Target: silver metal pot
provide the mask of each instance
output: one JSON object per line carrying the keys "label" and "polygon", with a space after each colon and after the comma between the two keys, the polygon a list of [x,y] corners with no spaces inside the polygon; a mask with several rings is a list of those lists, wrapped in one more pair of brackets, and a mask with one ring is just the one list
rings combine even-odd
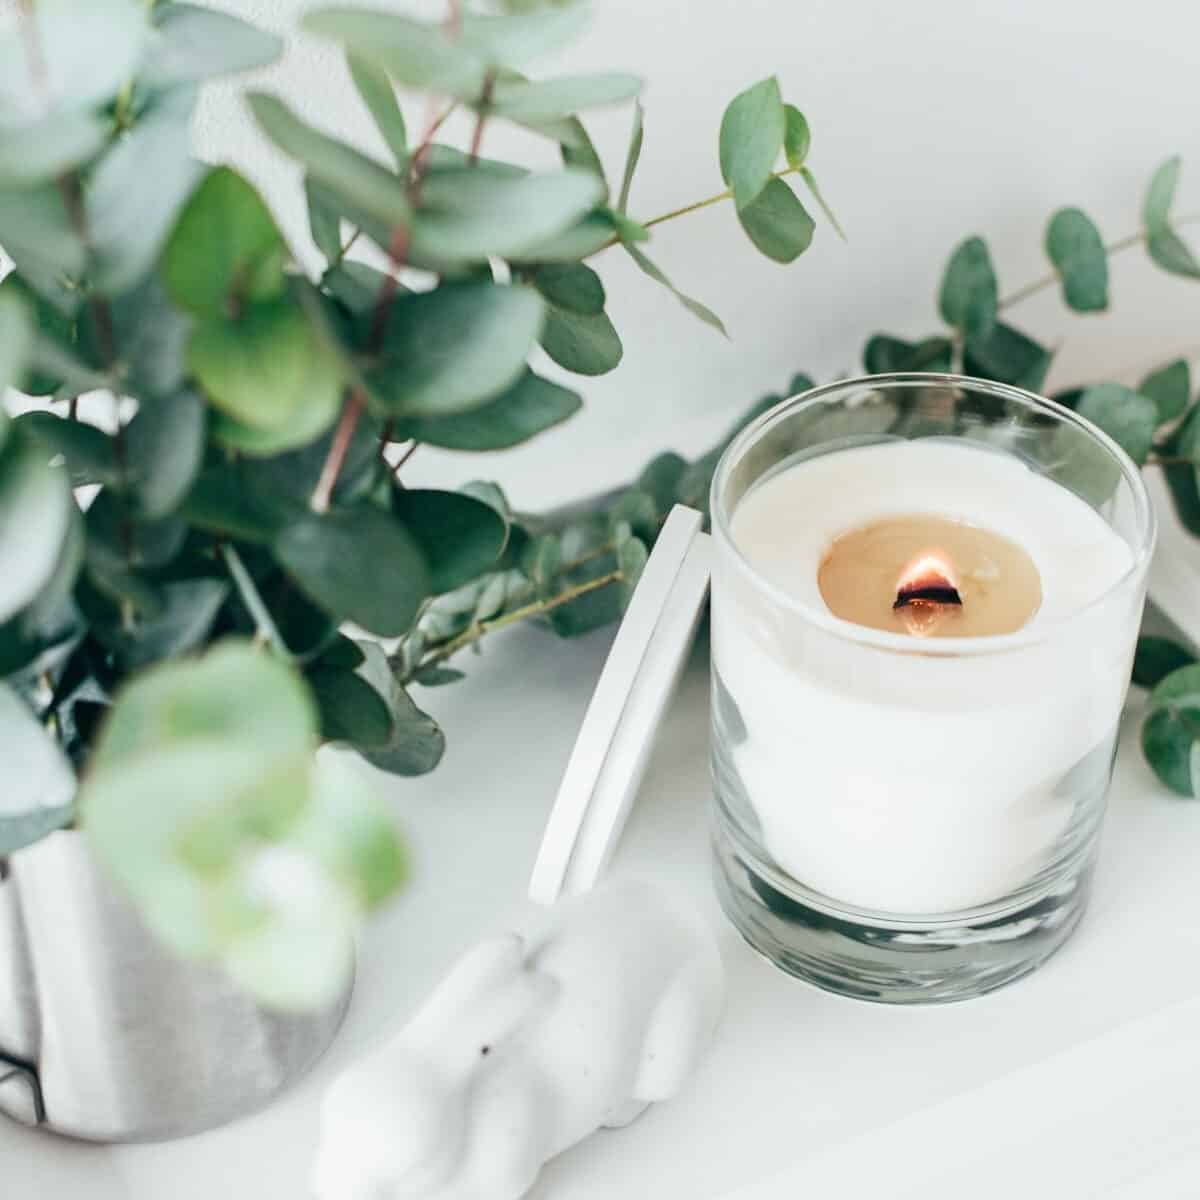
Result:
{"label": "silver metal pot", "polygon": [[74,1137],[103,1142],[158,1140],[211,1128],[260,1107],[304,1074],[322,1054],[339,1028],[349,1001],[350,987],[332,1007],[310,1014],[267,1011],[240,992],[217,970],[178,959],[156,941],[93,860],[81,834],[60,831],[0,863],[0,1111],[24,1123]]}

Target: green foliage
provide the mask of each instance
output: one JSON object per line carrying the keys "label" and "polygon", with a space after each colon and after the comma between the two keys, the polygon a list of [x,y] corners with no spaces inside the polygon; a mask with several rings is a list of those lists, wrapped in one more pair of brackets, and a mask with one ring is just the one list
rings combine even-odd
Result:
{"label": "green foliage", "polygon": [[1154,688],[1177,669],[1196,663],[1196,656],[1187,648],[1165,637],[1146,635],[1138,639],[1132,673],[1132,682],[1140,687]]}
{"label": "green foliage", "polygon": [[1055,213],[1047,227],[1045,249],[1061,278],[1064,298],[1069,307],[1079,312],[1104,311],[1108,306],[1108,261],[1102,238],[1097,228],[1083,212],[1076,208],[1064,208]]}
{"label": "green foliage", "polygon": [[[539,342],[560,366],[585,377],[614,369],[623,350],[602,277],[584,260],[616,246],[698,318],[724,332],[718,317],[672,285],[645,247],[658,223],[732,197],[725,192],[655,218],[629,212],[645,131],[638,106],[615,207],[604,167],[579,113],[637,97],[642,82],[622,72],[538,78],[534,60],[569,44],[588,19],[585,4],[521,5],[427,23],[368,8],[319,8],[303,24],[345,51],[351,81],[378,133],[379,159],[308,123],[281,96],[247,95],[257,126],[302,172],[311,236],[326,265],[309,277],[256,189],[234,169],[197,164],[188,138],[201,83],[273,62],[283,41],[225,12],[175,0],[39,0],[0,33],[0,246],[15,268],[0,283],[0,379],[43,401],[16,420],[0,411],[0,792],[0,856],[73,819],[76,789],[86,833],[153,929],[181,952],[218,962],[267,1001],[290,1005],[326,998],[345,975],[356,924],[402,880],[405,861],[395,832],[344,753],[313,759],[319,741],[341,743],[384,772],[415,777],[436,767],[446,738],[408,692],[462,678],[445,660],[498,625],[534,617],[566,636],[614,619],[632,592],[661,523],[676,500],[702,504],[718,449],[693,462],[662,455],[605,510],[580,519],[516,515],[494,484],[449,491],[405,488],[395,442],[475,452],[513,447],[573,416],[582,397],[531,369]],[[733,101],[716,155],[751,240],[777,261],[790,261],[810,243],[813,223],[779,173],[810,177],[808,125],[771,79]],[[537,170],[480,155],[478,141],[501,119],[557,143],[564,166]],[[412,124],[396,91],[430,90],[437,128],[454,105],[477,122],[470,150],[440,143],[428,117]],[[394,655],[338,633],[344,622],[400,642]],[[91,391],[108,393],[109,404],[77,403]]]}
{"label": "green foliage", "polygon": [[1142,732],[1142,746],[1148,762],[1162,782],[1178,794],[1190,797],[1197,793],[1192,771],[1193,748],[1200,739],[1200,666],[1192,664],[1183,666],[1167,675],[1156,685],[1151,693]]}
{"label": "green foliage", "polygon": [[954,251],[944,273],[939,294],[939,311],[944,321],[962,335],[972,339],[987,339],[993,331],[998,313],[998,287],[989,251],[983,239],[973,236],[963,241]]}
{"label": "green foliage", "polygon": [[1192,278],[1200,278],[1200,264],[1191,250],[1169,222],[1181,171],[1181,159],[1176,155],[1163,163],[1156,171],[1147,190],[1143,206],[1143,219],[1147,249],[1151,259],[1169,273]]}
{"label": "green foliage", "polygon": [[1138,392],[1152,400],[1156,405],[1159,425],[1180,417],[1189,406],[1191,393],[1190,370],[1186,360],[1177,360],[1150,374],[1138,385]]}
{"label": "green foliage", "polygon": [[1101,383],[1086,389],[1077,407],[1076,412],[1102,427],[1138,465],[1144,462],[1152,446],[1158,419],[1157,408],[1153,400],[1119,384]]}

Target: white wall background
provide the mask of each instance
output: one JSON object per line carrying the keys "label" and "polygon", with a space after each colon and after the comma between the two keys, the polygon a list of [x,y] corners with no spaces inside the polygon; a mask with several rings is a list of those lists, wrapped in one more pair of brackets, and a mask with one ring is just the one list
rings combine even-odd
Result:
{"label": "white wall background", "polygon": [[[479,475],[502,479],[519,505],[543,505],[630,475],[660,447],[697,450],[751,400],[784,384],[801,367],[822,378],[853,369],[866,334],[881,330],[916,335],[935,329],[934,291],[952,245],[970,232],[987,236],[1006,292],[1045,272],[1041,234],[1052,209],[1071,202],[1087,209],[1109,240],[1136,229],[1141,195],[1152,167],[1173,151],[1186,156],[1180,211],[1200,209],[1200,8],[1175,0],[716,0],[598,0],[590,35],[548,69],[627,69],[646,77],[647,135],[631,211],[644,218],[720,190],[715,144],[722,109],[736,91],[773,71],[814,128],[812,164],[851,237],[845,246],[822,223],[810,252],[788,268],[758,257],[724,205],[657,230],[652,251],[669,276],[722,313],[733,337],[728,343],[689,316],[614,250],[597,261],[610,290],[610,310],[627,346],[624,364],[607,378],[581,382],[588,407],[576,419],[520,451],[490,457],[418,455],[411,478],[452,482]],[[1200,284],[1165,277],[1136,249],[1114,264],[1111,314],[1083,319],[1067,314],[1053,291],[1013,310],[1013,320],[1061,349],[1052,385],[1148,365],[1200,342]],[[294,170],[261,141],[229,88],[210,92],[200,117],[201,151],[211,159],[237,162],[262,184],[299,246],[305,236]],[[307,37],[293,36],[289,56],[264,78],[318,123],[373,146],[373,132],[351,93],[338,54]],[[223,8],[289,33],[309,0],[220,0]],[[630,115],[617,110],[589,122],[612,174],[620,171]],[[552,154],[498,127],[489,131],[484,151]],[[377,7],[441,13],[437,0],[371,0]],[[421,121],[420,100],[406,105],[411,124]]]}

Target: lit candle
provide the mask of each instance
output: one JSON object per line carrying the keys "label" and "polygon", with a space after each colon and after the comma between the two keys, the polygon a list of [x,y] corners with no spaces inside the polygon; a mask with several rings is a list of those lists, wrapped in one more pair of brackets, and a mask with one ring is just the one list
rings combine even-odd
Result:
{"label": "lit candle", "polygon": [[[739,571],[719,566],[714,587],[713,652],[720,683],[743,732],[729,751],[770,857],[796,881],[843,904],[897,914],[948,913],[1001,898],[1026,883],[1051,856],[1071,819],[1076,797],[1061,782],[1091,755],[1109,756],[1126,687],[1136,617],[1129,605],[1091,607],[1129,572],[1134,558],[1127,542],[1088,503],[1010,454],[962,441],[926,439],[857,446],[786,465],[751,488],[735,507],[730,528],[735,551],[767,587],[766,595]],[[1007,637],[1023,638],[1011,654],[979,652]],[[788,605],[815,616],[813,622],[785,618]]]}

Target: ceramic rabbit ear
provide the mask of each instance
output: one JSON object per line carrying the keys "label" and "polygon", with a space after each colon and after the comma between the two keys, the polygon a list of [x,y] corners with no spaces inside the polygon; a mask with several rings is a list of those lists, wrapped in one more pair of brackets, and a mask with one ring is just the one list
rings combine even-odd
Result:
{"label": "ceramic rabbit ear", "polygon": [[548,905],[563,895],[586,891],[596,883],[611,857],[629,814],[659,726],[685,662],[702,610],[709,586],[711,546],[709,536],[701,532],[702,514],[692,509],[676,505],[665,522],[622,621],[587,710],[555,801],[531,878],[530,898]]}

